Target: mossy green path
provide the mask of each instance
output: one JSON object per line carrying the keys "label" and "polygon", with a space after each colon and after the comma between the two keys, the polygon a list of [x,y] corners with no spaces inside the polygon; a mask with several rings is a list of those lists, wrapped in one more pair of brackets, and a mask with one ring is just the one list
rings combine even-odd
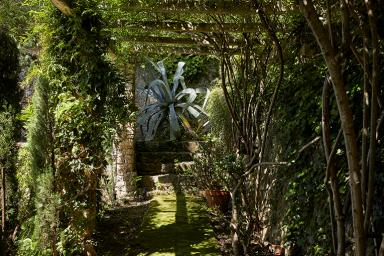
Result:
{"label": "mossy green path", "polygon": [[207,216],[202,207],[202,203],[198,198],[186,196],[182,194],[177,195],[163,195],[155,196],[148,214],[146,222],[136,242],[138,243],[142,250],[139,256],[170,256],[207,255],[220,255],[217,242],[209,225]]}

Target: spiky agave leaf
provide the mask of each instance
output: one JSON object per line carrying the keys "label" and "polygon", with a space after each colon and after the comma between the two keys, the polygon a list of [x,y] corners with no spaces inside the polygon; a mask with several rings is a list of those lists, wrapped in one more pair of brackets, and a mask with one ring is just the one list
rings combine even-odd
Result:
{"label": "spiky agave leaf", "polygon": [[188,105],[187,110],[194,118],[198,118],[199,117],[201,112],[200,112],[195,108],[191,106],[189,106]]}
{"label": "spiky agave leaf", "polygon": [[205,113],[201,108],[201,107],[196,104],[191,104],[187,102],[183,102],[185,103],[179,103],[174,106],[182,110],[179,112],[183,113],[187,112],[195,118],[198,118],[202,112],[204,115]]}
{"label": "spiky agave leaf", "polygon": [[149,84],[148,88],[148,92],[158,101],[163,101],[165,100],[167,96],[165,95],[167,94],[165,88],[166,86],[162,80],[158,79],[156,79]]}
{"label": "spiky agave leaf", "polygon": [[191,125],[188,120],[184,115],[183,113],[178,113],[178,116],[181,121],[181,123],[185,129],[189,131],[190,133],[195,134],[195,132],[193,130]]}
{"label": "spiky agave leaf", "polygon": [[188,96],[188,101],[186,102],[193,103],[197,96],[196,91],[194,88],[186,88],[188,89],[184,89],[179,93],[175,96],[175,100],[178,101],[180,101],[183,97]]}
{"label": "spiky agave leaf", "polygon": [[206,115],[204,116],[208,116],[208,115],[202,107],[196,104],[192,104],[191,106],[196,109],[197,109],[197,111],[201,112],[199,113]]}
{"label": "spiky agave leaf", "polygon": [[164,111],[160,111],[162,112],[158,112],[154,115],[153,115],[151,119],[149,119],[148,127],[146,137],[145,135],[145,140],[148,141],[153,140],[156,134],[158,127],[165,118],[165,114]]}
{"label": "spiky agave leaf", "polygon": [[180,132],[180,126],[178,121],[178,117],[175,109],[174,104],[170,104],[168,108],[169,108],[169,115],[170,133],[170,138],[171,140],[175,140],[176,139],[176,135]]}
{"label": "spiky agave leaf", "polygon": [[201,88],[197,88],[195,89],[197,94],[205,94],[204,103],[203,101],[202,109],[205,109],[207,103],[209,98],[210,92],[210,90],[208,88],[204,87],[199,87]]}
{"label": "spiky agave leaf", "polygon": [[155,63],[150,60],[148,60],[153,67],[154,67],[157,72],[159,72],[162,77],[163,81],[167,84],[168,84],[167,79],[167,77],[165,67],[163,61],[158,61],[160,62]]}
{"label": "spiky agave leaf", "polygon": [[137,121],[139,125],[144,125],[151,117],[155,112],[162,111],[162,104],[157,103],[153,103],[149,105],[148,105],[139,113]]}
{"label": "spiky agave leaf", "polygon": [[[147,105],[140,114],[138,120],[138,124],[147,126],[146,140],[152,140],[155,136],[159,126],[164,120],[168,119],[170,132],[170,140],[175,140],[177,135],[180,131],[180,123],[185,129],[194,134],[191,126],[185,114],[192,117],[197,118],[202,114],[206,114],[204,108],[207,102],[209,91],[207,88],[199,88],[195,89],[186,87],[184,78],[182,75],[184,71],[183,68],[185,64],[184,62],[179,62],[173,80],[173,87],[171,89],[168,83],[164,63],[160,61],[156,63],[150,62],[161,75],[163,80],[157,79],[151,82],[148,88],[148,93],[150,92],[157,102]],[[193,103],[197,97],[198,94],[202,94],[206,92],[206,98],[205,96],[203,107]],[[177,92],[180,84],[183,90]]]}
{"label": "spiky agave leaf", "polygon": [[185,64],[184,62],[179,62],[173,79],[173,84],[172,93],[175,95],[177,91],[179,84],[181,81],[182,80],[183,82],[181,84],[184,90],[185,85],[184,78],[182,75],[184,71],[183,68]]}
{"label": "spiky agave leaf", "polygon": [[158,67],[160,71],[160,73],[164,82],[167,86],[169,86],[168,83],[167,76],[165,68],[163,61],[158,61],[160,62],[157,62]]}

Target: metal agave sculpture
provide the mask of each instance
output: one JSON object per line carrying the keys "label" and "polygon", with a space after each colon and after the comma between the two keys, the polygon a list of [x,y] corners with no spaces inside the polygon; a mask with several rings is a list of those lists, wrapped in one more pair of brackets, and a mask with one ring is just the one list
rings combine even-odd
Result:
{"label": "metal agave sculpture", "polygon": [[[138,116],[138,124],[146,130],[145,135],[145,141],[153,140],[156,134],[158,128],[162,122],[166,122],[169,124],[170,140],[176,140],[177,135],[181,132],[182,127],[187,130],[192,131],[189,118],[199,118],[201,114],[205,115],[204,108],[207,102],[209,94],[209,88],[187,88],[184,78],[182,75],[184,71],[183,68],[185,64],[184,62],[179,62],[173,78],[172,89],[170,85],[169,85],[163,60],[156,63],[150,62],[161,75],[161,79],[156,79],[149,83],[147,90],[148,95],[152,96],[155,101],[145,106]],[[203,103],[201,106],[195,103],[198,94],[205,94],[205,98]]]}

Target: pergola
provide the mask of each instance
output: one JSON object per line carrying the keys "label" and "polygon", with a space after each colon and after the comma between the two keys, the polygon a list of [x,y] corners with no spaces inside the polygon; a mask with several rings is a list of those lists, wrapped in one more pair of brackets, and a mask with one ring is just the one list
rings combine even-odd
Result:
{"label": "pergola", "polygon": [[280,14],[290,11],[278,3],[259,5],[260,1],[240,0],[174,0],[152,1],[139,1],[127,0],[112,6],[105,6],[107,13],[111,12],[108,21],[108,30],[118,42],[125,44],[127,49],[133,53],[138,52],[142,53],[165,52],[179,54],[219,54],[223,49],[230,54],[236,54],[240,52],[242,46],[247,43],[244,39],[244,34],[250,34],[267,33],[268,25],[260,19],[260,14],[271,16],[270,20],[278,19]]}

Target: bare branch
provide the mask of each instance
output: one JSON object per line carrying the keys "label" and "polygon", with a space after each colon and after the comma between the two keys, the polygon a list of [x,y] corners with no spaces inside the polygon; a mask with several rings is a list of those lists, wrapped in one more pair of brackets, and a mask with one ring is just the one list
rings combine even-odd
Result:
{"label": "bare branch", "polygon": [[307,148],[314,144],[318,142],[321,138],[322,137],[318,136],[316,137],[301,148],[298,152],[299,154],[306,150]]}
{"label": "bare branch", "polygon": [[[273,93],[269,108],[267,113],[267,117],[263,135],[262,139],[262,143],[260,151],[260,156],[259,161],[263,161],[264,154],[267,135],[269,129],[269,125],[271,120],[272,112],[276,101],[277,95],[282,83],[284,75],[284,60],[282,48],[279,40],[277,36],[270,23],[269,19],[266,15],[262,8],[258,8],[258,12],[261,22],[263,26],[267,31],[269,36],[273,42],[276,48],[278,54],[279,62],[279,69],[280,67],[279,77]],[[257,2],[255,2],[256,6],[259,7]]]}
{"label": "bare branch", "polygon": [[377,99],[379,92],[379,76],[380,72],[379,53],[379,42],[376,15],[373,10],[372,1],[370,0],[365,0],[370,28],[371,33],[372,49],[372,65],[371,104],[371,117],[370,124],[371,128],[370,141],[369,171],[368,178],[368,187],[366,203],[365,226],[365,232],[369,231],[368,230],[370,221],[372,213],[373,201],[373,197],[375,184],[374,180],[376,169],[376,155],[377,149],[376,130],[378,115],[378,106]]}
{"label": "bare branch", "polygon": [[345,229],[341,199],[337,177],[336,168],[333,161],[334,155],[335,157],[337,147],[342,137],[342,129],[340,129],[332,149],[331,148],[330,116],[330,105],[331,81],[328,76],[324,82],[322,100],[322,128],[324,152],[327,164],[325,174],[325,184],[329,195],[332,226],[332,234],[334,249],[338,256],[345,256]]}

